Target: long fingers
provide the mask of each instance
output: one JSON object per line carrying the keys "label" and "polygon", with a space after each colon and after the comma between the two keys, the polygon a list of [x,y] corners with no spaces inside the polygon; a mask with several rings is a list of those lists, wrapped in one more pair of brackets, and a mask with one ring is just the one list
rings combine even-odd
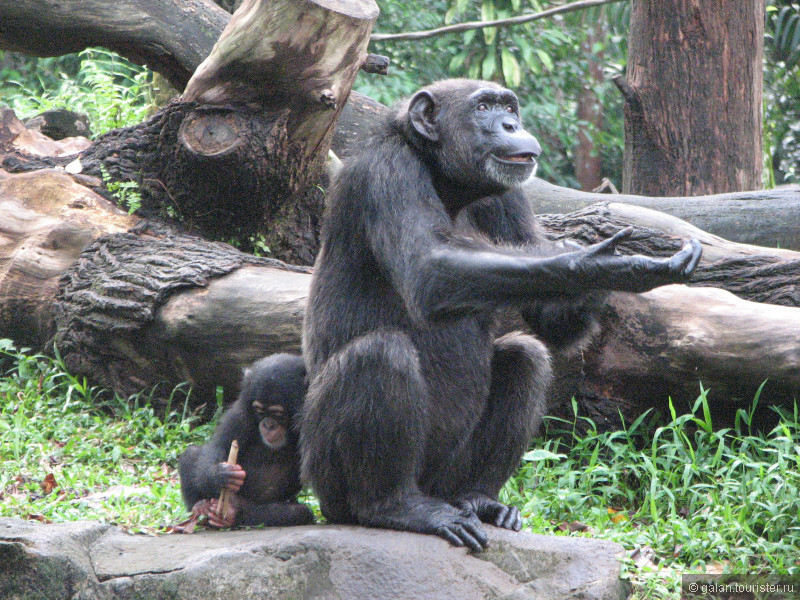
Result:
{"label": "long fingers", "polygon": [[518,508],[511,506],[505,506],[503,510],[498,511],[498,515],[495,519],[493,524],[498,527],[516,531],[521,530],[522,524],[522,518]]}
{"label": "long fingers", "polygon": [[665,278],[661,285],[672,283],[684,283],[688,281],[696,268],[702,255],[702,246],[697,239],[693,238],[684,244],[681,250],[676,253],[668,259],[662,259],[662,277]]}
{"label": "long fingers", "polygon": [[472,511],[462,511],[460,517],[453,520],[453,522],[440,527],[436,530],[436,534],[449,542],[455,546],[460,547],[465,546],[476,552],[484,550],[488,545],[488,537],[479,520]]}
{"label": "long fingers", "polygon": [[702,245],[696,238],[692,238],[687,242],[679,252],[674,255],[672,260],[676,260],[674,270],[682,276],[687,279],[691,276],[698,264],[702,256]]}
{"label": "long fingers", "polygon": [[611,237],[604,240],[589,247],[588,249],[591,255],[609,255],[614,254],[618,245],[623,242],[628,240],[631,236],[634,228],[629,226],[619,231]]}
{"label": "long fingers", "polygon": [[225,488],[234,492],[238,492],[241,488],[245,481],[246,473],[240,465],[230,465],[226,463],[222,463],[225,474]]}

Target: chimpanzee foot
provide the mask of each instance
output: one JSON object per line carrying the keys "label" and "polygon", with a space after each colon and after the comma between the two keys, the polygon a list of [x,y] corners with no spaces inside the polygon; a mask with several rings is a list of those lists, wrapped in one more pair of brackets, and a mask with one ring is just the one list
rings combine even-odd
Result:
{"label": "chimpanzee foot", "polygon": [[478,553],[488,546],[488,537],[477,515],[472,510],[459,508],[440,500],[422,496],[417,496],[389,503],[383,502],[360,512],[358,521],[364,525],[436,535],[446,540],[456,547],[466,547]]}
{"label": "chimpanzee foot", "polygon": [[455,504],[458,508],[474,512],[480,521],[498,527],[517,531],[521,530],[522,524],[522,518],[520,512],[516,507],[505,505],[482,494],[474,493],[463,497]]}
{"label": "chimpanzee foot", "polygon": [[470,510],[464,510],[454,509],[455,514],[444,518],[437,516],[434,522],[436,527],[435,534],[457,547],[465,546],[476,552],[484,550],[488,545],[488,537],[475,513]]}

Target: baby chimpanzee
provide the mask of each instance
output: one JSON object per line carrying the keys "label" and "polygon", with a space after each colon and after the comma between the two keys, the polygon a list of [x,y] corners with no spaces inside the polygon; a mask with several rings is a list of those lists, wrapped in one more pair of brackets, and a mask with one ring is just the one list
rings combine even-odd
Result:
{"label": "baby chimpanzee", "polygon": [[[266,525],[277,526],[309,524],[314,521],[312,511],[305,505],[297,502],[297,495],[300,490],[298,436],[293,427],[296,416],[301,409],[306,387],[304,363],[302,357],[285,354],[276,354],[258,361],[245,370],[241,393],[238,398],[224,414],[211,440],[203,446],[191,446],[181,455],[179,471],[184,501],[189,510],[207,515],[209,526],[221,527]],[[217,500],[223,488],[234,492],[227,514],[220,514]],[[232,440],[237,440],[239,446],[238,465],[225,464]]]}

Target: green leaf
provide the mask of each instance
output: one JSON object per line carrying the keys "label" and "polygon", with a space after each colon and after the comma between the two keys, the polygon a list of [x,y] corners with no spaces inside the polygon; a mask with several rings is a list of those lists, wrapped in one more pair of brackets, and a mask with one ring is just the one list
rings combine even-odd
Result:
{"label": "green leaf", "polygon": [[461,70],[463,67],[467,57],[467,52],[462,52],[452,57],[452,58],[449,64],[449,70],[451,73],[455,73]]}
{"label": "green leaf", "polygon": [[536,53],[547,71],[552,71],[554,66],[553,60],[548,53],[541,49],[536,49]]}
{"label": "green leaf", "polygon": [[515,56],[506,48],[502,48],[501,55],[503,74],[506,84],[512,87],[519,87],[521,84],[521,71],[520,66]]}
{"label": "green leaf", "polygon": [[453,23],[457,14],[457,6],[453,5],[446,11],[444,21],[445,25],[449,25]]}
{"label": "green leaf", "polygon": [[490,80],[494,75],[496,71],[497,65],[495,48],[493,46],[488,48],[487,54],[482,62],[481,69],[481,77],[486,80]]}
{"label": "green leaf", "polygon": [[[481,9],[481,17],[482,21],[491,21],[496,19],[496,11],[495,6],[492,0],[484,0]],[[482,29],[485,43],[488,46],[494,44],[497,33],[497,27],[487,27]]]}
{"label": "green leaf", "polygon": [[552,460],[556,461],[565,459],[568,457],[563,454],[557,454],[544,449],[535,449],[524,454],[522,458],[524,461],[531,462],[539,462],[547,460]]}

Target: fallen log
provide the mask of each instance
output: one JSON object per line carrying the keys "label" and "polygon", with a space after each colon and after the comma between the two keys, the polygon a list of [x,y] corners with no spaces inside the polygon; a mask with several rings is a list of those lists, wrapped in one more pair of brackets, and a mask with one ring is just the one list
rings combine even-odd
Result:
{"label": "fallen log", "polygon": [[196,68],[208,54],[230,19],[230,14],[209,0],[117,0],[110,2],[103,0],[18,0],[0,3],[0,48],[36,56],[57,56],[80,51],[91,46],[104,46],[163,74],[176,89],[182,90]]}
{"label": "fallen log", "polygon": [[792,188],[730,193],[690,197],[651,197],[623,194],[601,194],[584,192],[554,185],[534,177],[525,184],[526,195],[532,202],[538,213],[569,213],[602,201],[608,201],[660,211],[690,223],[702,230],[732,241],[767,247],[800,250],[800,188]]}
{"label": "fallen log", "polygon": [[[218,385],[231,400],[237,393],[241,367],[271,352],[298,352],[310,270],[248,255],[225,244],[211,242],[129,216],[76,182],[66,173],[52,170],[0,176],[0,301],[0,335],[39,348],[50,339],[72,371],[125,396],[160,383],[162,398],[180,381],[194,383],[193,405],[214,401]],[[602,319],[600,333],[581,354],[558,358],[558,379],[553,390],[554,411],[568,407],[572,395],[600,422],[616,423],[620,412],[628,419],[670,397],[687,401],[697,396],[700,381],[712,389],[711,401],[727,407],[730,398],[750,400],[760,382],[770,379],[764,395],[772,402],[791,402],[799,390],[796,366],[800,340],[796,335],[800,303],[795,282],[800,280],[800,253],[772,250],[732,243],[706,234],[701,238],[706,252],[693,283],[715,285],[728,291],[675,286],[640,295],[614,294]],[[692,226],[673,219],[665,232],[663,214],[638,207],[633,237],[621,250],[662,255],[674,252],[684,235],[696,232]],[[542,218],[551,237],[573,236],[591,243],[607,236],[625,222],[609,211],[613,205],[603,204],[579,213]],[[753,303],[752,297],[776,304]]]}
{"label": "fallen log", "polygon": [[27,174],[9,175],[0,169],[0,336],[13,339],[19,344],[41,349],[54,334],[53,305],[60,278],[77,260],[84,248],[95,239],[103,235],[126,231],[139,220],[123,212],[105,199],[78,183],[65,173],[50,170]]}
{"label": "fallen log", "polygon": [[598,423],[619,424],[620,411],[629,424],[645,409],[651,407],[663,408],[671,397],[678,410],[688,409],[701,392],[701,386],[707,390],[719,425],[731,425],[736,408],[748,408],[765,382],[761,395],[762,404],[784,404],[790,407],[800,390],[800,312],[797,308],[762,304],[743,300],[724,290],[701,287],[666,286],[641,295],[614,294],[603,313],[600,334],[583,353],[581,360],[582,377],[562,392],[562,400],[577,390],[584,409]]}

